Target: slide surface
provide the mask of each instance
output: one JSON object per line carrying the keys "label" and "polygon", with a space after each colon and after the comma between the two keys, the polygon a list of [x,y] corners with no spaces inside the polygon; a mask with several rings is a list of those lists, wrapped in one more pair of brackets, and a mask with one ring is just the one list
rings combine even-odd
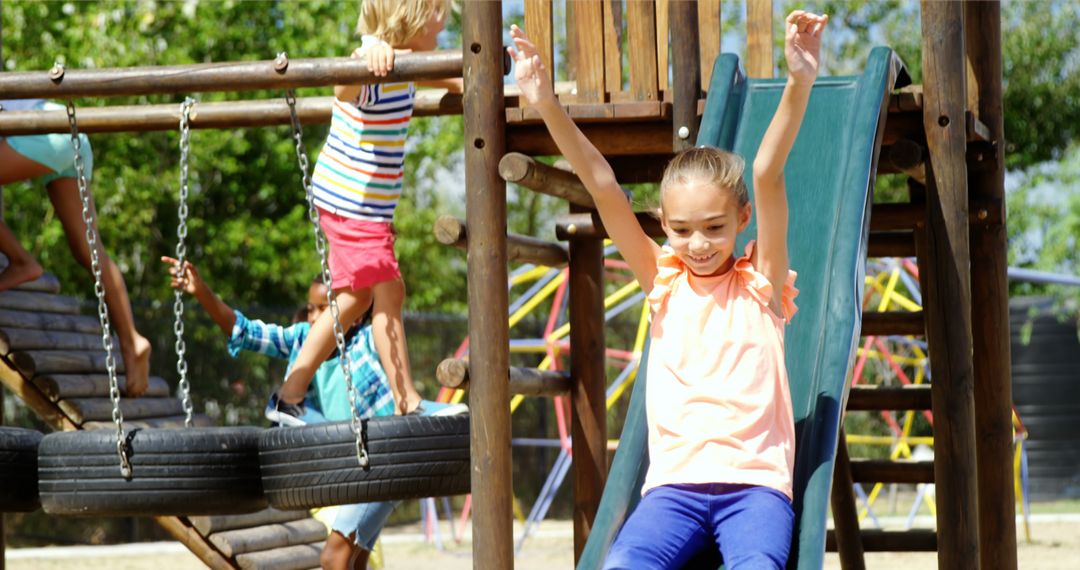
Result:
{"label": "slide surface", "polygon": [[[785,170],[790,218],[788,242],[792,269],[798,273],[799,311],[785,333],[786,355],[796,424],[795,531],[788,568],[817,569],[823,564],[830,487],[841,415],[847,395],[847,379],[858,342],[871,196],[890,92],[909,80],[898,57],[888,48],[874,48],[862,75],[819,78],[815,84],[805,119]],[[779,102],[786,79],[746,79],[739,71],[737,57],[726,53],[717,58],[697,144],[729,149],[746,158],[748,173],[762,137]],[[598,569],[624,520],[640,500],[640,488],[648,466],[644,402],[648,348],[647,344],[620,441],[589,539],[577,568]],[[735,249],[739,251],[757,234],[754,220]],[[716,568],[717,560],[697,565]]]}

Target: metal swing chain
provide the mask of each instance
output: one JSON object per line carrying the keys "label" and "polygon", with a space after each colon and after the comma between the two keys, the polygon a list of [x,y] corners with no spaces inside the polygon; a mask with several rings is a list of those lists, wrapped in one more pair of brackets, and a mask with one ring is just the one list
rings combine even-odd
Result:
{"label": "metal swing chain", "polygon": [[337,301],[332,289],[332,277],[329,269],[326,239],[321,229],[319,212],[314,203],[311,178],[309,172],[309,161],[303,143],[302,128],[297,114],[295,92],[289,89],[286,94],[286,101],[290,110],[292,132],[301,173],[309,212],[309,217],[312,222],[316,248],[320,258],[322,279],[327,292],[328,305],[332,316],[335,339],[342,370],[346,380],[351,412],[351,428],[355,437],[357,461],[360,467],[365,468],[369,466],[369,459],[362,432],[362,426],[356,405],[357,392],[351,372],[351,358],[346,351],[344,330],[340,317],[340,312]]}
{"label": "metal swing chain", "polygon": [[[191,106],[196,102],[193,98],[187,97],[181,106],[180,135],[180,180],[176,256],[176,276],[183,280],[186,255],[186,246],[188,209],[187,202],[189,190],[188,184],[189,142],[190,133],[189,122]],[[185,427],[192,427],[193,406],[190,395],[190,384],[187,377],[188,368],[185,355],[186,351],[186,344],[183,337],[185,328],[183,318],[184,309],[182,288],[178,288],[174,290],[175,296],[173,311],[175,316],[174,331],[176,337],[175,346],[177,357],[176,367],[179,378],[178,386],[182,395],[182,404],[185,415]]]}
{"label": "metal swing chain", "polygon": [[98,314],[102,332],[102,345],[106,352],[106,365],[109,381],[109,394],[113,405],[112,418],[116,426],[116,447],[120,462],[120,473],[126,480],[132,477],[132,469],[128,454],[123,426],[123,415],[120,409],[120,398],[113,347],[111,327],[102,279],[102,272],[98,250],[98,236],[96,228],[95,215],[91,202],[81,152],[82,143],[79,137],[74,104],[69,100],[66,106],[74,153],[74,163],[77,174],[77,183],[82,206],[82,218],[86,227],[85,238],[88,245],[94,282],[94,289],[98,302]]}

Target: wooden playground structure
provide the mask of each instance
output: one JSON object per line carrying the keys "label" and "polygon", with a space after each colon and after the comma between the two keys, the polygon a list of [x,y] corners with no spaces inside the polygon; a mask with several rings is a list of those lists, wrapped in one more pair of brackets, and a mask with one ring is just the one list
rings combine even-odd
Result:
{"label": "wooden playground structure", "polygon": [[[922,2],[923,85],[892,94],[876,167],[878,174],[907,174],[911,200],[907,203],[874,205],[870,219],[870,257],[916,257],[924,310],[864,314],[862,335],[925,335],[933,383],[902,388],[853,386],[845,401],[847,410],[932,410],[934,417],[934,461],[884,461],[850,458],[842,431],[838,444],[831,501],[836,531],[829,533],[828,548],[838,550],[844,568],[863,568],[863,551],[937,550],[940,568],[1015,568],[1017,564],[1012,468],[1013,438],[1004,192],[1001,19],[999,2]],[[402,55],[389,80],[410,80],[464,76],[464,95],[418,95],[415,115],[463,114],[465,128],[466,222],[449,241],[467,247],[470,356],[467,372],[470,389],[474,568],[513,568],[510,394],[569,395],[572,402],[573,487],[575,556],[580,556],[590,533],[608,473],[604,318],[603,229],[575,175],[535,162],[530,157],[557,153],[538,116],[505,91],[502,2],[463,1],[463,51]],[[657,182],[669,157],[694,143],[721,36],[720,1],[605,1],[567,3],[567,48],[560,64],[572,68],[576,89],[560,96],[570,114],[611,162],[621,183]],[[290,88],[375,80],[362,64],[343,58],[290,60],[283,55],[272,61],[143,68],[0,73],[0,98],[54,98]],[[508,344],[508,263],[569,264],[571,365],[567,376],[510,369]],[[937,531],[860,531],[852,484],[860,482],[935,483],[937,490]],[[568,247],[507,234],[506,181],[566,199],[569,211],[556,232]],[[74,397],[48,391],[34,379],[33,365],[20,364],[18,343],[7,343],[0,371],[2,382],[57,430],[86,429]],[[179,116],[175,105],[87,109],[79,112],[79,127],[85,133],[176,129]],[[205,103],[191,119],[192,128],[225,128],[289,123],[289,110],[282,102]],[[747,0],[746,74],[758,78],[774,76],[774,6],[772,0]],[[160,517],[160,523],[212,567],[240,567],[240,562],[184,517]],[[550,70],[556,67],[552,0],[525,0],[525,27]],[[69,131],[66,115],[57,112],[0,113],[0,136]],[[313,98],[297,104],[301,122],[328,122],[330,98]],[[659,226],[644,212],[639,218],[651,235],[660,236]],[[156,416],[176,416],[175,404],[168,404]],[[23,311],[50,313],[56,310],[29,305]]]}

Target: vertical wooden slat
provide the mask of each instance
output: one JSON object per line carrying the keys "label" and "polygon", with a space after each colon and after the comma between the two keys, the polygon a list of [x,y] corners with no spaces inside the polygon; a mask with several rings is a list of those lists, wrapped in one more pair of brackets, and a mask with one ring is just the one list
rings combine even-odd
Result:
{"label": "vertical wooden slat", "polygon": [[658,87],[661,92],[667,92],[669,85],[669,0],[655,0],[655,6],[656,28],[656,46],[658,77]]}
{"label": "vertical wooden slat", "polygon": [[604,51],[604,77],[605,91],[610,94],[619,94],[622,90],[622,67],[623,5],[622,0],[603,0],[603,29]]}
{"label": "vertical wooden slat", "polygon": [[600,32],[603,28],[603,5],[599,2],[573,2],[574,18],[574,32],[576,36],[576,61],[577,101],[582,102],[604,102],[604,35]]}
{"label": "vertical wooden slat", "polygon": [[658,80],[656,22],[656,5],[651,2],[631,0],[627,7],[628,48],[630,68],[630,82],[633,99],[641,101],[653,101],[658,99]]}
{"label": "vertical wooden slat", "polygon": [[750,77],[761,78],[771,78],[774,74],[773,38],[773,9],[772,0],[747,0],[747,72]]}
{"label": "vertical wooden slat", "polygon": [[[673,41],[672,45],[673,113],[673,150],[676,152],[692,146],[696,140],[699,125],[697,113],[697,106],[701,91],[700,78],[700,62],[697,41]],[[680,30],[696,30],[698,10],[696,0],[679,1],[670,3],[670,23],[671,37],[676,38]]]}
{"label": "vertical wooden slat", "polygon": [[542,62],[548,71],[549,76],[554,80],[553,46],[553,23],[552,0],[525,0],[525,30],[528,36],[536,46]]}
{"label": "vertical wooden slat", "polygon": [[923,0],[922,5],[924,124],[930,156],[927,175],[927,221],[925,231],[919,231],[921,246],[920,276],[924,282],[923,295],[926,307],[929,354],[934,379],[932,384],[935,442],[935,481],[937,492],[938,566],[945,569],[979,568],[977,483],[972,350],[971,306],[965,111],[966,107],[963,4]]}
{"label": "vertical wooden slat", "polygon": [[845,433],[841,428],[839,435],[831,494],[831,506],[834,522],[836,544],[842,568],[846,570],[865,570],[865,562],[857,512],[857,505],[854,495],[854,486]]}
{"label": "vertical wooden slat", "polygon": [[721,50],[722,27],[721,12],[721,0],[699,0],[698,16],[699,22],[699,44],[701,63],[701,85],[707,88],[710,84],[713,65]]}
{"label": "vertical wooden slat", "polygon": [[470,353],[472,365],[470,370],[471,452],[473,512],[473,559],[475,568],[513,569],[512,500],[509,394],[506,372],[509,366],[507,309],[506,185],[498,173],[498,164],[505,151],[505,121],[502,43],[502,6],[500,2],[464,2],[463,10],[464,95],[463,108],[466,182],[466,219],[469,238],[467,251]]}
{"label": "vertical wooden slat", "polygon": [[[605,333],[604,326],[603,243],[601,239],[571,240],[569,247],[570,258],[569,269],[570,296],[569,303],[571,362],[572,435],[574,514],[574,541],[575,563],[579,560],[586,543],[599,506],[607,474],[606,383]],[[571,212],[589,212],[586,208],[571,205]]]}
{"label": "vertical wooden slat", "polygon": [[[1005,223],[991,225],[979,224],[971,228],[971,259],[973,355],[975,391],[974,395],[976,431],[979,435],[977,451],[980,558],[982,569],[1015,570],[1018,566],[1012,464],[1012,391],[1007,272],[1007,239]],[[999,1],[965,3],[965,33],[968,62],[975,79],[967,89],[977,97],[979,118],[988,128],[995,152],[993,168],[985,168],[969,173],[970,196],[998,206],[1002,210],[992,214],[991,219],[1005,220],[1003,149],[1005,145],[1003,126],[1001,18]]]}

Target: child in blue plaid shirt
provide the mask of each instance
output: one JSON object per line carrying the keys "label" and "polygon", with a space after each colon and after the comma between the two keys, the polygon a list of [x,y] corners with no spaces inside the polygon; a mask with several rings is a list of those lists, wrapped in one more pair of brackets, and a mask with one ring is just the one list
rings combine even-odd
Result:
{"label": "child in blue plaid shirt", "polygon": [[[242,350],[248,350],[276,358],[288,359],[290,368],[309,334],[311,324],[326,308],[326,290],[320,279],[309,286],[307,307],[302,312],[305,319],[286,327],[250,319],[221,300],[201,278],[196,267],[186,261],[183,277],[176,276],[176,259],[161,257],[170,266],[171,286],[193,295],[228,337],[228,352],[234,357]],[[399,501],[388,501],[341,506],[336,516],[321,556],[323,568],[364,568],[377,539],[390,514]],[[346,336],[346,344],[351,360],[351,372],[357,391],[356,406],[361,419],[395,415],[393,395],[375,349],[369,321],[363,320],[351,326]],[[305,401],[305,415],[300,419],[306,423],[349,420],[351,415],[343,374],[336,352],[317,369]],[[272,398],[268,410],[277,407]]]}

